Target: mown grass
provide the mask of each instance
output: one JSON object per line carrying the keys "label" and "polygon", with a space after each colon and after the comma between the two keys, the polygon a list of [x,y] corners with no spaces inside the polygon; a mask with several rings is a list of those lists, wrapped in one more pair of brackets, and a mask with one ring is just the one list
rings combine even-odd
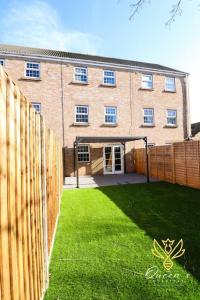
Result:
{"label": "mown grass", "polygon": [[[164,299],[200,299],[200,197],[200,191],[166,183],[154,183],[150,184],[144,184],[113,186],[91,189],[68,190],[63,193],[61,211],[50,268],[50,285],[44,300],[65,299],[84,300],[97,299],[107,300],[116,299],[143,299],[147,300]],[[151,251],[154,238],[160,241],[167,238],[184,241],[185,255],[174,260],[174,266],[170,271],[166,271],[163,266],[163,260],[153,256]],[[151,273],[146,273],[154,266]]]}

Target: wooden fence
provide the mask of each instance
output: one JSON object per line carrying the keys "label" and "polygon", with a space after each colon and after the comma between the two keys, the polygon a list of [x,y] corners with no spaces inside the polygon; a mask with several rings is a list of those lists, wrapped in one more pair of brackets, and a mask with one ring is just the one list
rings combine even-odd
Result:
{"label": "wooden fence", "polygon": [[0,299],[5,300],[38,300],[42,298],[48,283],[48,272],[49,258],[53,242],[53,238],[59,213],[59,206],[62,187],[62,152],[60,144],[52,132],[46,127],[42,116],[38,114],[5,72],[0,66]]}
{"label": "wooden fence", "polygon": [[[172,183],[189,186],[195,188],[200,188],[200,141],[188,141],[186,142],[182,142],[167,146],[159,146],[153,147],[148,149],[149,157],[149,162],[150,176],[152,177]],[[136,173],[146,174],[146,162],[145,149],[137,149],[134,151],[135,169]]]}

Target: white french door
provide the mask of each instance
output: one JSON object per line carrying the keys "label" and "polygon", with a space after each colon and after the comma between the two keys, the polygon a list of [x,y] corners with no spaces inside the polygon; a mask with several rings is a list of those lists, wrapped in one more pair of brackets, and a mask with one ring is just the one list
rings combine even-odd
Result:
{"label": "white french door", "polygon": [[123,154],[123,146],[121,145],[108,145],[104,146],[104,174],[117,174],[124,173]]}

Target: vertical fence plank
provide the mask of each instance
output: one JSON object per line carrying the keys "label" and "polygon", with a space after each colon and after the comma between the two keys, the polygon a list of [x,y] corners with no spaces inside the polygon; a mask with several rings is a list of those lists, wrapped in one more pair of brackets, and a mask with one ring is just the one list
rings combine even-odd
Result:
{"label": "vertical fence plank", "polygon": [[6,80],[7,82],[7,77],[3,70],[0,66],[0,114],[1,118],[0,125],[0,149],[1,153],[0,158],[0,267],[1,289],[1,300],[10,300],[11,298],[10,280],[11,272],[9,265],[9,251],[8,230],[8,219],[7,182],[8,173],[7,166],[7,125],[6,106],[7,90],[6,92],[7,85]]}
{"label": "vertical fence plank", "polygon": [[48,287],[49,279],[48,264],[49,266],[48,257],[48,240],[47,219],[47,194],[46,196],[47,190],[47,182],[46,161],[46,136],[45,123],[42,117],[41,119],[41,181],[42,201],[42,214],[43,234],[43,244],[44,254],[43,252],[44,258],[44,266],[45,288],[47,288]]}
{"label": "vertical fence plank", "polygon": [[25,299],[30,299],[30,294],[29,275],[28,254],[28,231],[27,216],[28,206],[26,200],[26,174],[27,176],[26,169],[26,147],[28,146],[26,143],[26,117],[27,119],[26,110],[26,99],[21,94],[21,101],[20,105],[21,113],[20,123],[21,141],[21,190],[22,215],[22,235],[23,253],[23,257],[24,279],[24,289]]}
{"label": "vertical fence plank", "polygon": [[33,108],[31,106],[30,111],[30,211],[31,231],[32,252],[33,253],[32,258],[32,262],[33,270],[32,268],[33,276],[33,282],[35,298],[37,299],[39,294],[38,291],[37,273],[36,258],[36,238],[35,221],[36,223],[35,216],[35,180],[34,176],[35,160],[34,153],[35,155],[35,112]]}
{"label": "vertical fence plank", "polygon": [[17,252],[17,242],[16,235],[17,237],[16,218],[16,207],[15,186],[15,146],[16,148],[15,141],[15,112],[14,89],[14,85],[8,77],[7,84],[7,156],[8,183],[7,181],[8,188],[8,193],[7,197],[8,203],[8,220],[9,228],[8,226],[9,242],[10,268],[11,272],[10,274],[11,294],[11,298],[18,300],[19,298],[18,273],[18,261],[16,256]]}
{"label": "vertical fence plank", "polygon": [[25,136],[26,152],[25,150],[26,168],[26,197],[27,217],[27,236],[28,252],[28,256],[29,276],[30,298],[32,300],[36,299],[35,297],[34,284],[34,280],[33,265],[32,260],[33,262],[33,254],[32,241],[31,220],[31,204],[30,177],[31,170],[30,149],[31,145],[30,140],[30,129],[32,125],[31,123],[30,110],[30,106],[27,100],[25,104],[26,116],[26,121]]}
{"label": "vertical fence plank", "polygon": [[19,295],[19,299],[21,300],[25,299],[24,294],[24,281],[23,260],[23,247],[22,242],[23,238],[22,223],[23,213],[21,200],[21,158],[20,153],[21,155],[20,142],[20,93],[19,89],[15,86],[14,90],[15,112],[15,186],[16,208],[16,223],[17,229],[16,227],[17,241],[17,251],[18,255],[17,259],[18,265],[18,275]]}

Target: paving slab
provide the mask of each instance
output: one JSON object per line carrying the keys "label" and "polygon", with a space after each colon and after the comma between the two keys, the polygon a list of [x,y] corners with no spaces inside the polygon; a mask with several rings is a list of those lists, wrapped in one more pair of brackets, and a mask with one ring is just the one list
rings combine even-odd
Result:
{"label": "paving slab", "polygon": [[[148,182],[146,176],[138,174],[132,173],[130,174],[125,174],[105,175],[84,176],[79,176],[79,187],[82,188],[97,187],[104,186],[116,185],[129,184],[140,183],[144,183]],[[64,189],[72,189],[76,188],[76,177],[65,177],[65,180]],[[150,181],[155,181],[157,180],[151,178]]]}

